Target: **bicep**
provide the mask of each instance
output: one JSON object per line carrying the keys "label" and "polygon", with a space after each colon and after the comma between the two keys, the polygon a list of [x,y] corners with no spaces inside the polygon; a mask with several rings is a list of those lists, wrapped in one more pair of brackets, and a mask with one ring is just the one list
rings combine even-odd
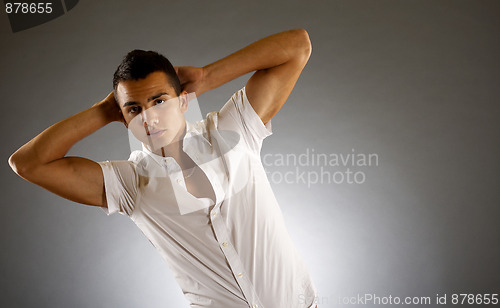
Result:
{"label": "bicep", "polygon": [[98,163],[88,159],[80,157],[65,157],[37,167],[30,172],[29,176],[22,176],[27,180],[44,188],[60,196],[75,202],[89,205],[107,207],[106,201],[104,183],[104,178],[102,170]]}
{"label": "bicep", "polygon": [[307,53],[275,67],[265,69],[256,71],[249,80],[246,85],[246,91],[248,100],[265,125],[281,108],[288,98],[309,58],[309,54]]}

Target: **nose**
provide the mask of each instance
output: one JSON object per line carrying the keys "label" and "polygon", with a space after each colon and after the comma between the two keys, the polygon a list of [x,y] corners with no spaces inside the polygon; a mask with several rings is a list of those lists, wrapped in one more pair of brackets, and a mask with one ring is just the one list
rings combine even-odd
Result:
{"label": "nose", "polygon": [[158,124],[159,120],[159,116],[157,111],[153,107],[149,107],[141,112],[142,120],[145,127],[154,127]]}

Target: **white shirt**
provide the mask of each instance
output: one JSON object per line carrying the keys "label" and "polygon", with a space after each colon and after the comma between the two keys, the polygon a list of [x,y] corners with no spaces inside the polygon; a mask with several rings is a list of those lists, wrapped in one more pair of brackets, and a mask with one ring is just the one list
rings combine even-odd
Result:
{"label": "white shirt", "polygon": [[271,121],[264,125],[248,101],[244,87],[234,94],[219,112],[209,113],[205,119],[196,123],[186,122],[186,134],[183,140],[183,149],[207,176],[215,193],[216,200],[195,197],[187,191],[182,172],[174,158],[155,155],[146,149],[132,152],[128,161],[113,161],[99,162],[103,171],[109,215],[116,212],[129,216],[157,249],[168,264],[187,299],[192,307],[236,308],[240,307],[277,308],[314,307],[313,300],[317,294],[307,268],[287,232],[280,208],[275,198],[261,161],[260,154],[263,139],[272,134]]}

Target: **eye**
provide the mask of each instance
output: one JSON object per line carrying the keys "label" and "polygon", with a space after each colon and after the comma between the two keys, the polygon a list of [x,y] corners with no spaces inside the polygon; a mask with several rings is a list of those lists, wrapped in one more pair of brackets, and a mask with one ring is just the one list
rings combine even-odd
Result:
{"label": "eye", "polygon": [[140,107],[136,106],[131,106],[133,107],[129,108],[128,112],[130,113],[128,114],[136,114],[140,111]]}
{"label": "eye", "polygon": [[157,104],[162,104],[166,101],[162,99],[158,99],[154,102]]}

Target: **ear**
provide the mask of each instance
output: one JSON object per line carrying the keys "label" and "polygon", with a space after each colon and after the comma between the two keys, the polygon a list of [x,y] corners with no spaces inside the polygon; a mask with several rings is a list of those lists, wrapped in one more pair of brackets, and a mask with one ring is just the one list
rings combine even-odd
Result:
{"label": "ear", "polygon": [[180,93],[179,98],[181,112],[185,113],[187,111],[188,107],[188,94],[185,90]]}

